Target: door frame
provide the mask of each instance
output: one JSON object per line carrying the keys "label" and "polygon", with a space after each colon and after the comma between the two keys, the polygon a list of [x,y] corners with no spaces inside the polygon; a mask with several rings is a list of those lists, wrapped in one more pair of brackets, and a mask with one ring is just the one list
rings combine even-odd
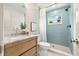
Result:
{"label": "door frame", "polygon": [[[76,4],[74,3],[70,6],[72,6],[73,12],[73,21],[74,27],[73,30],[74,28],[73,33],[74,39],[73,40],[77,39],[76,38]],[[77,53],[76,52],[76,42],[74,42],[73,45],[73,54],[75,57]]]}

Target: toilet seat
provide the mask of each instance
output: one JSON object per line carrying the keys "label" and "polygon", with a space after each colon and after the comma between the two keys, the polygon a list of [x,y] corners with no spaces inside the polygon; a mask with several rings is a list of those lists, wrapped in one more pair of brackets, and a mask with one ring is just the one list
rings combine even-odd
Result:
{"label": "toilet seat", "polygon": [[39,42],[39,45],[44,46],[50,46],[50,44],[46,42]]}

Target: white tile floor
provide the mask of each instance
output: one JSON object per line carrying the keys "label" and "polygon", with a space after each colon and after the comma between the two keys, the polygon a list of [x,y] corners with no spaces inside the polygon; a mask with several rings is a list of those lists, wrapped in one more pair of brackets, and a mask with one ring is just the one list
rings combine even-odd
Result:
{"label": "white tile floor", "polygon": [[[63,52],[62,50],[61,51],[53,48],[53,47],[50,47],[49,49],[46,50],[46,49],[43,49],[39,47],[39,50],[38,51],[39,51],[39,56],[67,56],[66,54],[60,53],[60,52]],[[51,50],[52,48],[53,50]],[[59,53],[58,51],[60,51]],[[54,51],[54,50],[56,50]]]}
{"label": "white tile floor", "polygon": [[79,56],[79,44],[77,44],[77,50],[76,48],[77,56]]}
{"label": "white tile floor", "polygon": [[[39,56],[66,56],[63,54],[59,53],[55,51],[47,50],[43,50],[39,48]],[[52,49],[53,48],[63,52],[70,53],[70,51],[68,47],[60,46],[62,45],[51,44],[55,46],[54,47],[52,46],[49,48]]]}
{"label": "white tile floor", "polygon": [[[48,50],[39,50],[39,56],[65,56],[65,55],[58,53]],[[75,55],[79,56],[79,44],[77,44],[76,52],[77,54]],[[63,52],[64,50],[65,49],[62,50]],[[67,50],[65,50],[65,51],[66,51]],[[68,50],[68,52],[69,52],[69,51]]]}
{"label": "white tile floor", "polygon": [[60,54],[49,50],[40,50],[39,52],[39,56],[66,56],[61,54]]}

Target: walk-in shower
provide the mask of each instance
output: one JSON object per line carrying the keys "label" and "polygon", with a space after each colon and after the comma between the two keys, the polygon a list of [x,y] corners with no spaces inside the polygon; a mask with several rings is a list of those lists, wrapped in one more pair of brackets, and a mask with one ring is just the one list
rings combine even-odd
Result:
{"label": "walk-in shower", "polygon": [[69,55],[70,55],[74,52],[72,51],[73,49],[71,41],[73,38],[73,33],[72,35],[73,31],[73,14],[72,10],[73,12],[72,8],[72,4],[65,4],[59,3],[61,4],[55,4],[46,8],[41,9],[40,12],[40,31],[41,41],[46,42],[50,44],[50,46],[49,50],[55,51],[61,53],[65,54],[65,53]]}

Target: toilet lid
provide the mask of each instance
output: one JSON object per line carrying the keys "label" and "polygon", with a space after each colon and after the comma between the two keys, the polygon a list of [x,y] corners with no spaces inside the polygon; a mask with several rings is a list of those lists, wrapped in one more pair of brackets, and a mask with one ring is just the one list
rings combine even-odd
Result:
{"label": "toilet lid", "polygon": [[50,46],[50,44],[46,42],[39,42],[39,45],[46,46]]}

